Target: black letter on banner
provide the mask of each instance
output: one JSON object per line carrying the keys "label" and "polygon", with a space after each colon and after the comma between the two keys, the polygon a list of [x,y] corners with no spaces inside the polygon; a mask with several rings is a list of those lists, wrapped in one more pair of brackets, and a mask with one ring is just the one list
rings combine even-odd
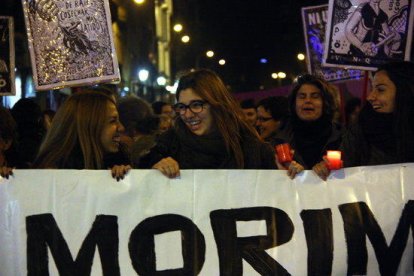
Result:
{"label": "black letter on banner", "polygon": [[374,249],[379,267],[381,275],[395,275],[397,271],[408,240],[410,225],[413,232],[414,228],[414,201],[410,200],[405,206],[393,238],[389,246],[387,246],[386,240],[380,227],[368,206],[363,202],[352,203],[339,205],[339,209],[343,218],[345,234],[348,252],[348,275],[361,275],[366,274],[367,266],[367,260],[366,235],[367,235]]}
{"label": "black letter on banner", "polygon": [[103,273],[105,275],[120,275],[120,270],[118,260],[118,233],[117,216],[98,215],[93,223],[92,228],[83,242],[80,250],[74,262],[66,242],[52,214],[40,214],[26,217],[27,244],[27,263],[28,275],[49,275],[47,245],[49,247],[60,275],[90,275],[96,244],[98,247]]}
{"label": "black letter on banner", "polygon": [[[253,207],[251,208],[246,208],[227,210],[215,210],[210,213],[212,227],[217,245],[220,265],[220,275],[243,275],[242,259],[244,259],[258,272],[262,275],[290,275],[287,270],[266,253],[265,250],[286,243],[292,238],[294,230],[293,223],[285,212],[277,208],[265,207]],[[237,237],[237,230],[236,221],[254,221],[257,220],[265,220],[267,228],[267,236]]]}
{"label": "black letter on banner", "polygon": [[331,275],[332,271],[333,257],[333,237],[332,214],[330,209],[324,209],[322,210],[303,210],[300,215],[302,219],[304,227],[308,250],[308,275]]}
{"label": "black letter on banner", "polygon": [[[189,219],[180,215],[168,214],[166,215],[161,215],[148,218],[141,222],[132,232],[130,236],[129,247],[130,256],[132,261],[132,265],[137,273],[144,276],[149,275],[198,275],[202,268],[205,260],[205,240],[203,235],[196,225]],[[173,231],[181,231],[182,253],[183,257],[184,267],[179,269],[174,269],[159,271],[156,270],[156,260],[154,236]]]}

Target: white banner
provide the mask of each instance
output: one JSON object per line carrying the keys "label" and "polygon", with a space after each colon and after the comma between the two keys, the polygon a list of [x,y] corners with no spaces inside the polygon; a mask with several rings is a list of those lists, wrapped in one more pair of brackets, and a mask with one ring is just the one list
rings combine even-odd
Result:
{"label": "white banner", "polygon": [[95,83],[116,81],[120,80],[120,75],[113,41],[110,12],[108,0],[22,0],[27,29],[34,81],[37,90],[45,90],[56,89],[68,86],[76,86]]}
{"label": "white banner", "polygon": [[305,171],[291,181],[284,171],[234,170],[182,170],[180,179],[169,180],[156,170],[133,170],[120,182],[112,180],[109,171],[63,170],[15,170],[15,176],[0,181],[0,275],[78,275],[176,275],[402,275],[413,275],[413,270],[414,164],[351,168],[334,172],[327,181],[322,181],[311,171]]}

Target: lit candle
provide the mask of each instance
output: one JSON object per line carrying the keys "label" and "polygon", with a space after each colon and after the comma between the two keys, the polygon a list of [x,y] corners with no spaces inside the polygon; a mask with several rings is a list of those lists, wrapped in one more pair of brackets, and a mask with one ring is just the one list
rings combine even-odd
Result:
{"label": "lit candle", "polygon": [[327,159],[329,162],[329,169],[332,170],[337,170],[341,168],[342,168],[341,153],[340,151],[334,151],[328,150],[327,153]]}

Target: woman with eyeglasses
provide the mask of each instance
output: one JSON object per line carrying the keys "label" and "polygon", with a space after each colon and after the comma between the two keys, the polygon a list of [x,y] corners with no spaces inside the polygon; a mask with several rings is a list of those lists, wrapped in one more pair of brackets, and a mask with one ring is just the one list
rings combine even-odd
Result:
{"label": "woman with eyeglasses", "polygon": [[339,148],[341,141],[341,130],[333,121],[334,112],[335,106],[333,97],[330,91],[330,87],[327,82],[320,78],[307,74],[298,77],[296,84],[288,97],[288,103],[290,112],[290,116],[282,125],[272,144],[275,145],[286,143],[294,150],[293,161],[287,164],[279,164],[278,167],[283,167],[288,170],[288,175],[292,178],[305,169],[312,169],[322,178],[326,178],[327,173],[323,158],[327,150],[335,150]]}
{"label": "woman with eyeglasses", "polygon": [[213,71],[201,69],[188,73],[180,78],[176,96],[177,102],[174,106],[174,110],[178,115],[173,128],[161,135],[156,145],[151,151],[148,157],[148,166],[159,170],[165,175],[172,178],[179,176],[180,169],[276,169],[274,154],[271,146],[261,141],[256,131],[244,118],[243,112],[222,81]]}
{"label": "woman with eyeglasses", "polygon": [[379,67],[374,76],[372,83],[372,89],[367,98],[367,103],[362,109],[359,114],[356,124],[350,126],[344,137],[342,145],[344,164],[345,167],[399,163],[414,162],[414,63],[410,62],[392,62]]}

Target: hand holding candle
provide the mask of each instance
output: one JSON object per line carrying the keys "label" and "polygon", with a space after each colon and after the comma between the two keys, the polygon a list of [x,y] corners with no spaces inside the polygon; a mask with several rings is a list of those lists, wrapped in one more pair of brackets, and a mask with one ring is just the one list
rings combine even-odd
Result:
{"label": "hand holding candle", "polygon": [[287,163],[292,162],[293,158],[291,151],[290,145],[287,143],[283,143],[285,144],[280,144],[275,147],[278,159],[279,162],[283,164],[283,163]]}
{"label": "hand holding candle", "polygon": [[335,151],[329,150],[328,149],[326,158],[328,161],[328,169],[333,170],[337,170],[342,168],[341,151]]}

